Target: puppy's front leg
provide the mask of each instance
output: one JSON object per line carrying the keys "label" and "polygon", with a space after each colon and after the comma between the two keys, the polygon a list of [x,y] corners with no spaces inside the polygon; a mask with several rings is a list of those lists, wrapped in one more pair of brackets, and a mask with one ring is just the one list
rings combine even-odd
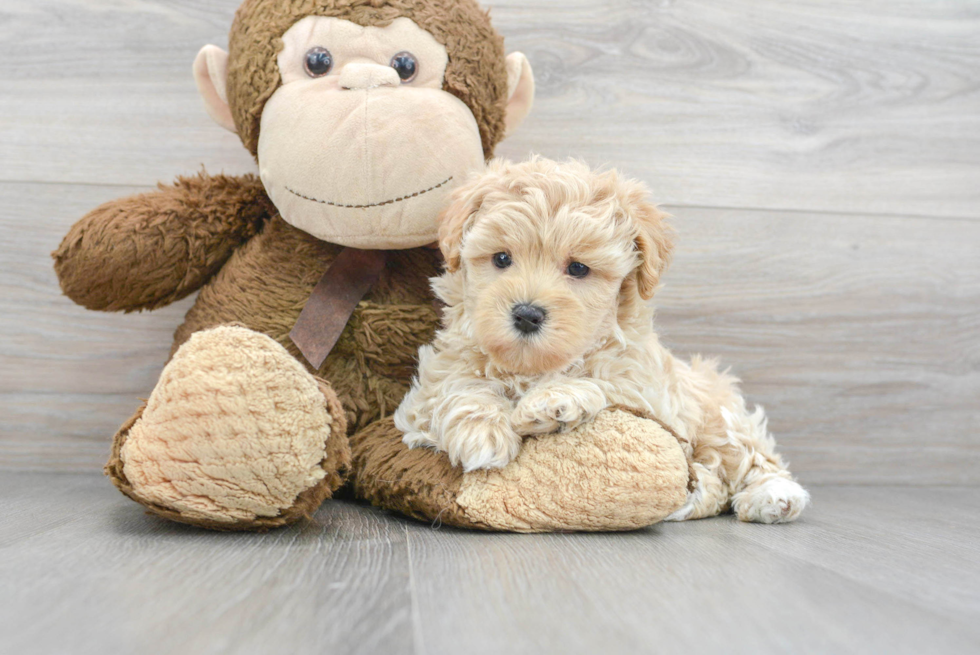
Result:
{"label": "puppy's front leg", "polygon": [[466,472],[478,469],[504,467],[517,456],[523,440],[510,425],[511,401],[492,389],[474,386],[449,393],[438,402],[433,414],[430,428],[438,449],[445,451],[454,465],[462,465]]}
{"label": "puppy's front leg", "polygon": [[511,424],[517,433],[523,435],[545,434],[572,429],[593,419],[597,413],[609,405],[606,395],[596,383],[590,380],[574,378],[558,377],[541,383],[529,391],[518,404],[511,417]]}
{"label": "puppy's front leg", "polygon": [[404,433],[403,442],[411,448],[427,447],[446,452],[453,465],[462,465],[466,471],[484,468],[501,468],[517,456],[522,440],[510,426],[510,414],[514,406],[502,385],[471,374],[460,364],[461,358],[457,351],[445,349],[438,351],[430,345],[419,350],[419,373],[394,416],[395,425]]}

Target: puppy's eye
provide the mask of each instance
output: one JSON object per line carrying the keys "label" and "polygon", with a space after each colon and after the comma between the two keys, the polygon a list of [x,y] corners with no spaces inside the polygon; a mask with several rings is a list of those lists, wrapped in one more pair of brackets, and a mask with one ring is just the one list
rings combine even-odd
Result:
{"label": "puppy's eye", "polygon": [[590,268],[586,265],[579,262],[572,262],[567,269],[567,273],[571,276],[577,278],[585,278],[590,272]]}
{"label": "puppy's eye", "polygon": [[417,76],[419,66],[416,57],[408,52],[400,52],[391,59],[390,66],[394,68],[403,84],[410,82]]}
{"label": "puppy's eye", "polygon": [[332,69],[333,63],[332,55],[326,48],[320,47],[315,47],[307,51],[304,60],[304,66],[305,70],[309,76],[315,78],[324,76]]}
{"label": "puppy's eye", "polygon": [[500,252],[493,255],[492,260],[495,267],[499,269],[505,269],[512,265],[512,261],[511,256],[505,252]]}

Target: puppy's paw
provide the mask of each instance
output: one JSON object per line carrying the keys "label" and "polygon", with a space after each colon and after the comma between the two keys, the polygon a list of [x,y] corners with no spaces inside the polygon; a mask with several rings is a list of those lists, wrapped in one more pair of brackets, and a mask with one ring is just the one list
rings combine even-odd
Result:
{"label": "puppy's paw", "polygon": [[406,431],[402,438],[403,443],[411,449],[425,447],[436,447],[437,443],[429,433],[418,431]]}
{"label": "puppy's paw", "polygon": [[666,518],[665,521],[683,521],[703,518],[717,515],[726,509],[729,495],[726,486],[718,475],[699,463],[691,463],[691,469],[695,476],[695,487],[688,495],[684,505]]}
{"label": "puppy's paw", "polygon": [[808,504],[810,499],[809,493],[795,481],[775,476],[757,485],[751,486],[733,497],[733,508],[738,518],[743,521],[764,523],[768,524],[794,521]]}
{"label": "puppy's paw", "polygon": [[688,495],[686,502],[683,506],[663,519],[664,521],[675,522],[685,521],[694,518],[696,509],[700,501],[701,493],[699,489]]}
{"label": "puppy's paw", "polygon": [[550,402],[542,400],[535,402],[521,402],[515,409],[511,417],[511,423],[515,432],[524,435],[538,435],[559,432],[582,423],[579,411],[571,404],[558,401]]}
{"label": "puppy's paw", "polygon": [[506,416],[501,414],[499,418],[467,421],[460,423],[448,434],[444,435],[444,447],[453,465],[461,465],[466,472],[481,469],[503,468],[517,456],[523,439],[512,429]]}
{"label": "puppy's paw", "polygon": [[604,396],[598,388],[591,384],[571,385],[555,385],[543,386],[532,390],[518,404],[511,416],[511,424],[515,432],[524,435],[546,434],[573,429],[581,424],[591,421],[606,405]]}

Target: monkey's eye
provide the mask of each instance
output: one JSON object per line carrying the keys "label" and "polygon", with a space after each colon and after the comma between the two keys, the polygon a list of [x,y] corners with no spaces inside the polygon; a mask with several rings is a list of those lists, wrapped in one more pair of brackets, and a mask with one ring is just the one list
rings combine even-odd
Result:
{"label": "monkey's eye", "polygon": [[585,278],[590,272],[590,268],[586,265],[579,262],[573,262],[568,265],[567,272],[571,276],[577,278]]}
{"label": "monkey's eye", "polygon": [[512,259],[510,255],[505,252],[500,252],[493,255],[492,260],[495,267],[499,269],[505,269],[512,265]]}
{"label": "monkey's eye", "polygon": [[333,59],[331,54],[326,48],[320,47],[314,47],[305,54],[304,67],[309,76],[315,78],[324,76],[332,69],[333,63]]}
{"label": "monkey's eye", "polygon": [[397,73],[403,84],[410,82],[417,76],[419,66],[417,60],[414,55],[406,51],[403,51],[393,56],[391,60],[390,65]]}

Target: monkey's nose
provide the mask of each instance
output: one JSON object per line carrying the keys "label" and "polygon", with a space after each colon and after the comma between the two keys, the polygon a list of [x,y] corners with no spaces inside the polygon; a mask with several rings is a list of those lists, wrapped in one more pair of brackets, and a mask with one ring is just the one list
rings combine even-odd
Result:
{"label": "monkey's nose", "polygon": [[400,86],[400,79],[397,72],[391,67],[378,64],[362,63],[350,63],[345,65],[340,75],[339,82],[342,89],[363,90],[386,86]]}
{"label": "monkey's nose", "polygon": [[526,335],[534,334],[540,330],[542,325],[546,318],[547,314],[546,310],[539,306],[526,303],[521,303],[513,306],[511,313],[514,321],[515,328],[520,332]]}

